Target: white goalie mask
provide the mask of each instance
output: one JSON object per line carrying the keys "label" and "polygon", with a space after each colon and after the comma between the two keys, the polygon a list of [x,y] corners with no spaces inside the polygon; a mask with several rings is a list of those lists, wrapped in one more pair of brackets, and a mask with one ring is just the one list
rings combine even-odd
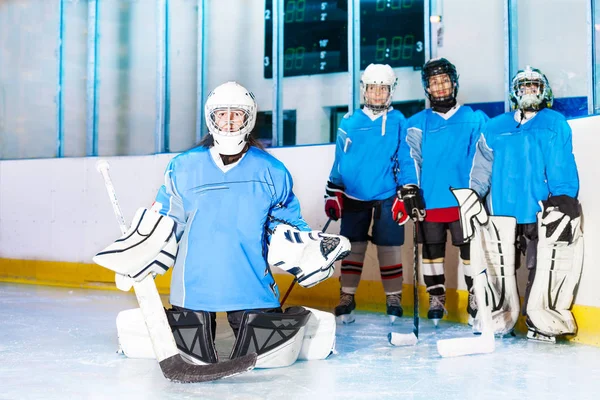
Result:
{"label": "white goalie mask", "polygon": [[238,154],[243,150],[256,123],[257,107],[253,94],[241,85],[235,82],[228,82],[217,87],[209,94],[205,106],[205,118],[209,132],[213,137],[215,149],[222,155],[234,155]]}
{"label": "white goalie mask", "polygon": [[371,109],[375,114],[388,109],[391,103],[392,97],[397,84],[397,78],[392,68],[386,64],[370,64],[362,74],[360,83],[361,93],[365,107]]}
{"label": "white goalie mask", "polygon": [[553,101],[553,94],[547,77],[538,69],[527,66],[525,69],[518,71],[512,81],[510,97],[514,108],[526,111],[538,111],[544,108],[548,108],[552,107]]}

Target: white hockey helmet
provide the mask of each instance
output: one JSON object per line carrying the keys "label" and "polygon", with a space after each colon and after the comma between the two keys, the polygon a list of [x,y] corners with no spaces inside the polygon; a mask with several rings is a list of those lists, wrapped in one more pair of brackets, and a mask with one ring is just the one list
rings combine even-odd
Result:
{"label": "white hockey helmet", "polygon": [[[231,81],[223,84],[214,89],[208,96],[205,106],[205,119],[209,132],[213,136],[214,146],[219,153],[225,155],[233,155],[238,154],[243,150],[256,123],[257,109],[257,105],[253,94],[245,88],[236,82]],[[234,125],[234,119],[231,114],[243,112],[243,122]],[[217,116],[223,112],[227,113],[226,120],[228,121],[225,126],[218,120]]]}
{"label": "white hockey helmet", "polygon": [[[390,107],[392,97],[397,84],[397,78],[392,68],[386,64],[369,64],[362,74],[360,83],[361,93],[365,106],[365,107],[369,108],[375,112],[380,112]],[[384,104],[371,104],[367,96],[367,85],[381,85],[388,86],[388,97]]]}

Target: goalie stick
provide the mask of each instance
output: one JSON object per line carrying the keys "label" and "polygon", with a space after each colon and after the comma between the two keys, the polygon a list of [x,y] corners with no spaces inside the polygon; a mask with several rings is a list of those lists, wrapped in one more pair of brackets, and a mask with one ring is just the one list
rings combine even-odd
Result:
{"label": "goalie stick", "polygon": [[414,285],[413,294],[414,307],[413,324],[413,333],[402,333],[390,332],[388,335],[388,340],[391,345],[396,346],[412,346],[417,345],[419,333],[419,307],[418,290],[419,262],[417,235],[417,221],[413,220],[413,287]]}
{"label": "goalie stick", "polygon": [[437,341],[437,351],[443,357],[451,357],[490,353],[495,350],[495,341],[491,307],[486,301],[487,269],[487,265],[476,265],[476,263],[486,263],[485,250],[486,246],[482,230],[483,224],[487,224],[489,220],[486,212],[474,191],[470,189],[450,189],[456,198],[460,207],[466,209],[465,215],[469,216],[463,220],[463,210],[461,210],[461,224],[471,224],[474,234],[473,239],[481,242],[474,245],[481,247],[483,254],[478,257],[474,257],[473,246],[471,252],[471,263],[468,267],[472,272],[475,297],[479,308],[478,313],[482,323],[482,332],[480,336],[463,338],[446,339]]}
{"label": "goalie stick", "polygon": [[[256,363],[257,355],[253,353],[231,360],[214,364],[200,365],[191,364],[183,360],[178,350],[164,311],[152,274],[148,274],[141,282],[133,282],[134,290],[147,327],[154,351],[164,376],[171,381],[179,383],[192,383],[210,381],[236,375],[253,369]],[[109,163],[103,160],[96,163],[96,168],[102,175],[116,217],[119,223],[122,233],[126,233],[127,229],[109,173]]]}

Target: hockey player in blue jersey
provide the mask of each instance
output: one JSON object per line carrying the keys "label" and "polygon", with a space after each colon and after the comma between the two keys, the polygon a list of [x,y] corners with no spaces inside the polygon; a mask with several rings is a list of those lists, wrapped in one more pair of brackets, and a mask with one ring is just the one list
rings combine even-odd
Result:
{"label": "hockey player in blue jersey", "polygon": [[[364,103],[364,108],[343,119],[338,130],[334,163],[326,186],[325,213],[334,220],[341,219],[341,234],[349,238],[352,244],[351,254],[342,262],[340,302],[335,309],[335,316],[345,324],[355,321],[352,312],[356,306],[354,298],[361,277],[368,239],[376,246],[381,277],[386,297],[386,310],[391,322],[403,313],[401,305],[402,281],[402,267],[400,246],[404,243],[404,229],[396,224],[391,217],[390,210],[396,193],[396,167],[393,160],[405,119],[401,113],[390,106],[397,79],[390,65],[370,64],[361,76],[361,91]],[[372,238],[367,234],[373,221]]]}
{"label": "hockey player in blue jersey", "polygon": [[[463,240],[457,202],[448,187],[466,187],[469,182],[469,173],[477,141],[487,119],[486,115],[458,103],[456,98],[459,86],[458,74],[454,65],[445,58],[429,60],[422,68],[422,85],[432,107],[412,116],[403,130],[398,156],[400,164],[400,174],[398,196],[394,204],[393,216],[401,225],[411,217],[418,221],[418,241],[423,244],[423,274],[430,301],[428,316],[436,325],[445,313],[445,299],[446,295],[444,269],[444,264],[447,230],[451,232],[452,243],[459,248],[461,262],[468,266],[470,258],[468,243]],[[473,281],[465,269],[465,278],[469,292],[469,304],[474,305]],[[420,211],[411,216],[407,210]],[[475,313],[469,305],[467,311]]]}
{"label": "hockey player in blue jersey", "polygon": [[[174,157],[167,166],[163,185],[159,191],[152,209],[140,212],[133,224],[133,232],[147,232],[152,238],[168,220],[173,232],[167,242],[179,242],[171,280],[170,299],[173,309],[166,313],[179,348],[185,358],[202,363],[215,363],[217,359],[214,343],[216,328],[216,312],[227,312],[227,318],[237,340],[232,351],[232,358],[252,352],[258,353],[257,367],[273,367],[289,365],[300,356],[309,359],[326,357],[332,349],[336,329],[327,328],[326,338],[319,339],[315,329],[305,339],[303,334],[310,320],[335,322],[334,315],[300,307],[290,307],[283,313],[280,307],[279,292],[271,271],[273,265],[294,274],[300,286],[310,287],[331,276],[334,271],[334,262],[350,252],[350,242],[344,237],[311,230],[302,217],[299,202],[293,192],[291,175],[282,163],[262,149],[251,135],[257,117],[257,105],[251,92],[235,82],[228,82],[213,90],[206,101],[205,112],[209,133],[199,146]],[[153,262],[150,271],[163,274],[169,264]],[[135,242],[136,235],[130,234],[122,242]],[[155,248],[158,257],[167,253],[159,246]],[[263,334],[269,327],[277,331],[270,335]],[[313,341],[311,346],[302,347],[305,340]],[[134,271],[129,275],[137,277],[143,273]],[[322,351],[314,351],[322,345]],[[148,243],[145,237],[141,242]]]}
{"label": "hockey player in blue jersey", "polygon": [[[497,241],[492,248],[506,259],[505,264],[488,266],[488,276],[496,293],[492,294],[497,333],[506,333],[514,327],[519,313],[519,301],[514,275],[515,263],[520,261],[519,249],[524,253],[529,274],[523,310],[529,330],[528,337],[554,341],[557,336],[575,334],[576,324],[570,310],[582,268],[583,244],[580,222],[580,208],[577,199],[579,188],[578,173],[572,149],[572,132],[565,118],[551,109],[553,98],[551,87],[545,75],[535,68],[527,67],[516,74],[512,81],[511,97],[515,110],[490,120],[479,140],[471,174],[470,185],[484,201],[490,215],[506,217],[513,224],[493,223]],[[506,304],[500,304],[501,299],[514,299]],[[513,243],[517,245],[516,253]]]}

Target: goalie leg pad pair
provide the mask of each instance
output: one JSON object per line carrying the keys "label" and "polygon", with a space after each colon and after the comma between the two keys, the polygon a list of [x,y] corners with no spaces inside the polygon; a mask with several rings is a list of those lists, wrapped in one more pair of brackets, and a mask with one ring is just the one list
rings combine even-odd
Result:
{"label": "goalie leg pad pair", "polygon": [[526,322],[529,329],[535,333],[551,337],[576,334],[578,327],[570,310],[572,306],[581,275],[583,263],[584,242],[580,224],[580,217],[570,219],[567,223],[556,226],[552,222],[564,221],[565,215],[552,215],[560,211],[555,211],[550,213],[538,214],[538,230],[539,236],[537,250],[537,260],[535,273],[527,301],[526,314]]}
{"label": "goalie leg pad pair", "polygon": [[141,207],[136,213],[130,229],[116,241],[100,252],[93,258],[94,262],[119,274],[130,278],[136,281],[142,281],[149,273],[163,274],[173,265],[177,251],[177,243],[175,235],[175,222],[170,218]]}
{"label": "goalie leg pad pair", "polygon": [[280,268],[296,276],[298,283],[304,287],[311,287],[332,276],[334,272],[334,262],[343,258],[350,254],[351,245],[348,239],[341,235],[327,234],[317,231],[304,232],[285,224],[280,224],[275,229],[271,236],[268,254],[268,261],[269,265]]}
{"label": "goalie leg pad pair", "polygon": [[[297,360],[319,360],[324,359],[334,352],[336,326],[334,314],[309,308],[299,307],[290,307],[283,313],[267,313],[255,311],[246,312],[242,320],[242,325],[232,351],[231,358],[239,357],[254,352],[258,354],[257,368],[271,368],[289,366]],[[186,360],[199,364],[210,362],[216,362],[217,358],[212,337],[212,323],[208,312],[167,311],[169,321],[180,353]],[[155,358],[144,321],[139,309],[121,311],[117,317],[117,327],[120,351],[130,358]]]}

